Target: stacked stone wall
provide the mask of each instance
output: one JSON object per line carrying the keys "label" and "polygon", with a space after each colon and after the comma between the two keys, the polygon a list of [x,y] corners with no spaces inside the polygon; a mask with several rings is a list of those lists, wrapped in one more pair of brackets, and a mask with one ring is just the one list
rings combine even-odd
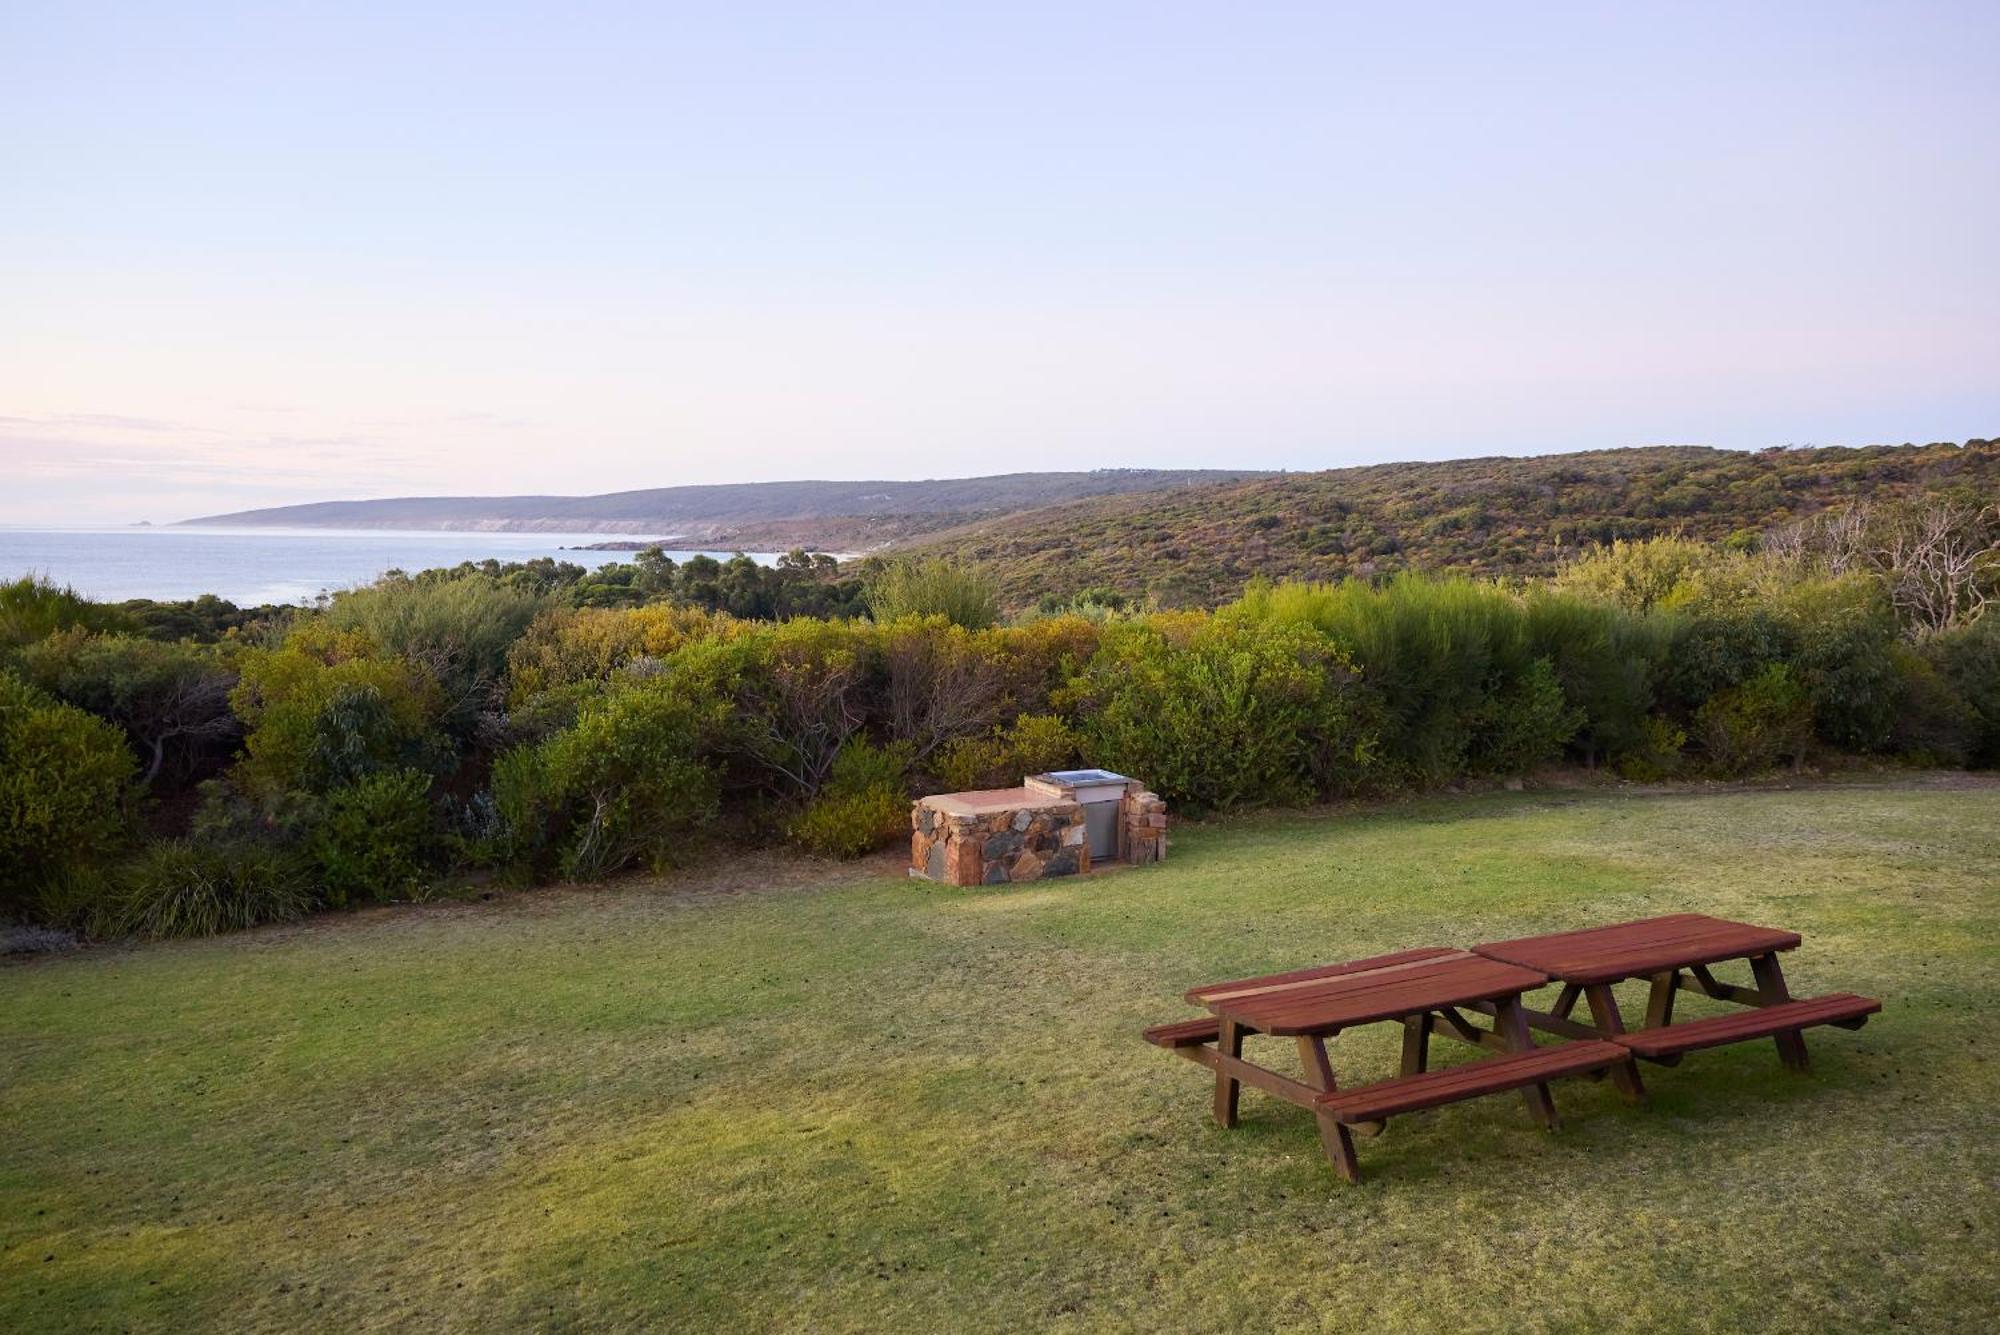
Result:
{"label": "stacked stone wall", "polygon": [[961,814],[939,809],[932,798],[924,798],[914,807],[911,872],[945,884],[967,886],[1026,881],[1089,872],[1090,856],[1081,807],[1068,800],[991,813]]}

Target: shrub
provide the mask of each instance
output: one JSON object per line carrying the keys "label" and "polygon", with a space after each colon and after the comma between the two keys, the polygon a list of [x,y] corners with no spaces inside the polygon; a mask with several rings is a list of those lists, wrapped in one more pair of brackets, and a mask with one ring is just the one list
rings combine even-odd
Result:
{"label": "shrub", "polygon": [[714,821],[719,804],[719,775],[704,754],[726,720],[725,703],[682,690],[672,676],[620,683],[584,706],[575,725],[537,745],[534,759],[506,757],[496,771],[495,803],[509,824],[504,843],[517,854],[545,847],[553,852],[556,869],[570,879],[594,879],[636,863],[666,866],[684,843]]}
{"label": "shrub", "polygon": [[289,791],[325,793],[378,771],[407,767],[428,768],[437,762],[438,745],[433,725],[439,709],[436,684],[415,665],[384,655],[366,636],[315,621],[302,624],[277,648],[247,651],[242,658],[240,680],[230,699],[248,728],[240,776],[247,791],[266,797]]}
{"label": "shrub", "polygon": [[114,609],[85,599],[66,586],[59,586],[44,577],[30,574],[0,585],[0,650],[19,648],[61,631],[80,629],[88,632],[122,630],[126,625],[125,619]]}
{"label": "shrub", "polygon": [[325,901],[334,907],[408,897],[421,889],[435,840],[427,774],[409,768],[368,774],[326,795],[318,804],[305,843]]}
{"label": "shrub", "polygon": [[1695,717],[1698,734],[1711,766],[1722,774],[1740,774],[1768,769],[1781,760],[1801,761],[1811,737],[1812,716],[1810,695],[1788,666],[1770,663],[1740,685],[1721,692],[1701,706]]}
{"label": "shrub", "polygon": [[1625,778],[1642,782],[1655,782],[1669,777],[1679,769],[1687,736],[1683,730],[1662,718],[1653,715],[1642,720],[1629,743],[1612,754],[1614,767]]}
{"label": "shrub", "polygon": [[1094,760],[1145,780],[1169,800],[1194,809],[1223,809],[1268,802],[1295,802],[1357,782],[1372,760],[1373,739],[1347,658],[1324,636],[1302,625],[1263,626],[1184,615],[1113,628],[1078,686],[1076,701]]}
{"label": "shrub", "polygon": [[1646,753],[1658,738],[1648,735],[1649,714],[1670,641],[1670,626],[1661,618],[1635,615],[1611,605],[1537,589],[1523,601],[1528,651],[1551,664],[1565,700],[1577,707],[1582,716],[1571,746],[1593,766],[1599,757]]}
{"label": "shrub", "polygon": [[1898,631],[1893,610],[1882,584],[1869,576],[1855,575],[1839,579],[1804,579],[1787,586],[1770,601],[1788,627],[1793,645],[1789,662],[1810,697],[1816,734],[1833,747],[1852,752],[1878,751],[1889,745],[1898,701],[1898,673],[1892,652]]}
{"label": "shrub", "polygon": [[1253,622],[1312,626],[1342,649],[1379,703],[1380,757],[1397,777],[1428,783],[1444,782],[1463,772],[1482,725],[1498,717],[1495,697],[1534,663],[1519,603],[1501,590],[1462,579],[1437,580],[1405,574],[1380,589],[1352,580],[1339,585],[1293,584],[1255,587],[1222,615]]}
{"label": "shrub", "polygon": [[30,913],[49,878],[94,863],[120,844],[125,832],[125,796],[136,767],[122,734],[114,727],[27,684],[11,672],[0,670],[0,912]]}
{"label": "shrub", "polygon": [[1057,715],[1025,714],[1017,716],[1012,724],[981,737],[959,738],[940,752],[933,768],[940,787],[955,791],[1004,786],[1018,782],[1023,776],[1069,767],[1078,760],[1084,743],[1074,728]]}
{"label": "shrub", "polygon": [[1556,758],[1583,723],[1584,711],[1568,704],[1549,658],[1535,660],[1527,669],[1492,693],[1475,719],[1467,762],[1474,773],[1509,774],[1526,771]]}
{"label": "shrub", "polygon": [[334,631],[358,632],[371,644],[418,667],[439,687],[440,721],[447,730],[461,737],[469,735],[479,712],[497,703],[498,687],[506,672],[510,648],[542,609],[545,599],[534,591],[487,576],[470,574],[436,579],[389,575],[371,586],[335,594],[325,616]]}
{"label": "shrub", "polygon": [[1972,723],[1968,750],[1972,763],[1983,766],[2000,765],[2000,613],[1989,611],[1968,626],[1938,634],[1925,642],[1923,651],[1971,712]]}
{"label": "shrub", "polygon": [[854,738],[841,748],[826,786],[789,825],[790,838],[808,851],[825,856],[855,858],[909,832],[909,800],[905,784],[908,747],[877,748],[863,738]]}
{"label": "shrub", "polygon": [[1929,658],[1912,646],[1899,643],[1892,645],[1889,653],[1897,677],[1890,740],[1895,750],[1909,758],[1931,764],[1964,765],[1980,742],[1980,720],[1976,711]]}
{"label": "shrub", "polygon": [[944,556],[891,562],[869,581],[863,594],[871,616],[878,622],[890,622],[909,617],[941,616],[959,626],[975,630],[994,625],[1000,616],[997,584],[983,572]]}
{"label": "shrub", "polygon": [[258,844],[216,844],[183,839],[156,842],[119,871],[115,898],[102,923],[110,932],[154,939],[201,936],[300,918],[312,906],[306,880],[296,863],[282,853]]}
{"label": "shrub", "polygon": [[204,751],[218,751],[241,733],[240,725],[230,709],[229,696],[236,680],[235,672],[215,648],[187,643],[167,643],[121,635],[96,635],[76,629],[55,634],[23,651],[24,673],[55,696],[119,725],[148,764],[140,784],[150,787],[172,760],[178,773],[191,771]]}
{"label": "shrub", "polygon": [[631,609],[549,609],[536,618],[508,651],[508,706],[518,710],[543,692],[585,683],[607,683],[616,671],[639,658],[663,659],[691,641],[729,637],[742,631],[745,625],[725,615],[691,608],[660,604]]}

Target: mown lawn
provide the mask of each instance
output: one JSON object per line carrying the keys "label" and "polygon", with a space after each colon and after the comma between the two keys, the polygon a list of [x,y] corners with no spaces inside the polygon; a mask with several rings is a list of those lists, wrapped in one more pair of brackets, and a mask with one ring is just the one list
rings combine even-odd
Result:
{"label": "mown lawn", "polygon": [[[2000,788],[1850,788],[1721,795],[1531,794],[1440,800],[1364,815],[1269,816],[1179,832],[1167,866],[1039,887],[964,893],[905,881],[885,863],[853,871],[762,860],[718,890],[701,877],[375,914],[207,942],[75,955],[0,969],[0,1330],[1021,1329],[1848,1329],[1990,1330],[2000,1309],[1996,1020],[2000,1015]],[[1786,925],[1808,938],[1787,964],[1795,991],[1857,990],[1882,997],[1887,1010],[1862,1032],[1815,1031],[1813,1076],[1787,1075],[1767,1043],[1697,1054],[1672,1071],[1646,1067],[1652,1105],[1628,1109],[1606,1084],[1559,1084],[1563,1134],[1536,1131],[1512,1094],[1404,1119],[1361,1147],[1366,1183],[1341,1185],[1301,1112],[1249,1090],[1239,1131],[1209,1124],[1207,1074],[1137,1040],[1142,1024],[1191,1015],[1178,993],[1198,981],[1420,944],[1461,943],[1685,909]],[[1378,1026],[1334,1045],[1344,1079],[1389,1071],[1396,1035]]]}

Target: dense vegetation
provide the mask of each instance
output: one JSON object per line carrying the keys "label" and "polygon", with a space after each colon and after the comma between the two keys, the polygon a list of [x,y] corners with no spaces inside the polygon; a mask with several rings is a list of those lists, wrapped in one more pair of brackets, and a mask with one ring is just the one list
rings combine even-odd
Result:
{"label": "dense vegetation", "polygon": [[1276,476],[1246,482],[1094,499],[986,520],[920,540],[914,549],[955,553],[995,573],[1005,606],[1021,608],[1093,592],[1148,599],[1156,606],[1209,606],[1236,596],[1255,578],[1331,580],[1374,577],[1407,569],[1506,577],[1543,576],[1591,545],[1676,534],[1752,547],[1763,532],[1828,509],[1955,493],[1974,506],[1989,504],[2000,490],[2000,440],[1951,445],[1766,450],[1755,453],[1674,447],[1388,465]]}
{"label": "dense vegetation", "polygon": [[1546,581],[1511,585],[1408,573],[1372,583],[1259,582],[1216,611],[1118,611],[1115,598],[1001,624],[993,584],[975,568],[938,558],[851,572],[799,552],[778,563],[641,560],[597,572],[549,561],[396,574],[308,609],[232,625],[222,603],[187,637],[167,639],[192,608],[107,609],[30,579],[0,590],[0,908],[89,931],[177,934],[293,917],[309,908],[421,896],[486,880],[586,879],[673,862],[698,843],[789,841],[819,854],[854,855],[903,836],[911,792],[1007,784],[1025,773],[1085,760],[1143,777],[1184,814],[1518,775],[1563,760],[1648,779],[1679,773],[1737,775],[1844,754],[1980,765],[2000,764],[2000,617],[1982,614],[1995,588],[1996,516],[1943,495],[1851,508],[1763,534],[1759,548],[1667,537],[1590,549]]}

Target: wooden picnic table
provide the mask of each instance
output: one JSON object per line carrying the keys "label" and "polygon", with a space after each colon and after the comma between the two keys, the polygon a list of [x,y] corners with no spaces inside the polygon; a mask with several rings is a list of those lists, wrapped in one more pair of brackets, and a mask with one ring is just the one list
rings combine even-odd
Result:
{"label": "wooden picnic table", "polygon": [[[1254,1086],[1314,1112],[1329,1159],[1346,1180],[1359,1180],[1352,1135],[1379,1132],[1387,1117],[1507,1089],[1521,1089],[1532,1114],[1553,1131],[1559,1124],[1547,1083],[1559,1077],[1603,1069],[1626,1055],[1615,1043],[1599,1040],[1536,1048],[1520,996],[1549,982],[1545,973],[1454,948],[1427,948],[1191,989],[1186,999],[1209,1010],[1208,1018],[1147,1029],[1146,1039],[1216,1071],[1214,1117],[1223,1127],[1235,1126],[1241,1085]],[[1325,1043],[1343,1030],[1380,1021],[1405,1025],[1400,1076],[1345,1090],[1338,1086]],[[1428,1070],[1428,1040],[1441,1019],[1451,1035],[1503,1049],[1504,1054],[1433,1072]],[[1243,1059],[1245,1038],[1259,1035],[1293,1039],[1305,1073],[1304,1081]],[[1495,1016],[1492,1031],[1479,1029],[1459,1011],[1473,1006]]]}
{"label": "wooden picnic table", "polygon": [[[1240,1088],[1247,1083],[1313,1112],[1333,1166],[1350,1182],[1360,1179],[1352,1136],[1378,1133],[1389,1117],[1510,1089],[1520,1089],[1532,1114],[1552,1131],[1559,1125],[1548,1083],[1564,1076],[1612,1077],[1628,1100],[1644,1099],[1637,1059],[1673,1065],[1686,1051],[1771,1036],[1788,1068],[1808,1069],[1802,1029],[1824,1024],[1858,1029],[1881,1003],[1845,992],[1798,1000],[1788,990],[1777,955],[1800,945],[1799,934],[1696,914],[1675,915],[1474,946],[1473,950],[1431,947],[1194,988],[1185,997],[1210,1012],[1203,1018],[1148,1028],[1145,1039],[1215,1071],[1214,1118],[1224,1127],[1236,1126]],[[1404,1026],[1400,1075],[1344,1090],[1336,1082],[1326,1043],[1345,1029],[1385,1021]],[[1304,1071],[1302,1080],[1244,1059],[1244,1042],[1253,1035],[1293,1039]],[[1745,1006],[1746,1012],[1675,1023],[1674,997],[1684,990]],[[1433,1072],[1428,1067],[1428,1043],[1434,1033],[1498,1053]],[[1611,987],[1640,977],[1652,984],[1645,1020],[1628,1031]],[[1755,986],[1720,982],[1709,966],[1747,959]],[[1521,998],[1556,981],[1563,987],[1551,1011],[1532,1010]],[[1535,1047],[1533,1028],[1568,1039],[1557,1046]],[[1593,1024],[1573,1018],[1578,999],[1587,1000]],[[1491,1029],[1479,1027],[1465,1012],[1492,1017]]]}
{"label": "wooden picnic table", "polygon": [[[1551,1011],[1525,1010],[1529,1026],[1570,1039],[1617,1041],[1629,1056],[1610,1071],[1621,1092],[1635,1102],[1645,1094],[1634,1058],[1673,1066],[1686,1051],[1771,1036],[1786,1067],[1800,1072],[1809,1069],[1802,1029],[1823,1023],[1856,1029],[1880,1006],[1874,999],[1842,993],[1802,1000],[1791,997],[1778,956],[1801,945],[1797,933],[1688,912],[1578,930],[1475,945],[1472,951],[1487,958],[1541,971],[1563,986]],[[1683,989],[1751,1008],[1747,1013],[1712,1017],[1681,1024],[1674,1023],[1674,999]],[[1647,979],[1651,986],[1644,1021],[1629,1031],[1611,986],[1628,979]],[[1747,959],[1755,986],[1746,987],[1717,980],[1709,965]],[[1587,1002],[1593,1023],[1586,1024],[1571,1018],[1579,997]]]}

